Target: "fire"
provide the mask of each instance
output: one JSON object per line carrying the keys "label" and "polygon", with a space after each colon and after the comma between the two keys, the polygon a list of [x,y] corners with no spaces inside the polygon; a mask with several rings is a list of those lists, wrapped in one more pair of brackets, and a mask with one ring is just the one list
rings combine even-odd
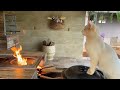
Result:
{"label": "fire", "polygon": [[38,66],[37,65],[37,69],[42,69],[42,67]]}
{"label": "fire", "polygon": [[27,59],[23,58],[21,54],[20,53],[21,49],[22,51],[22,46],[19,47],[21,48],[18,48],[14,46],[14,47],[11,48],[11,49],[14,53],[14,55],[13,56],[17,58],[17,63],[20,65],[27,65]]}

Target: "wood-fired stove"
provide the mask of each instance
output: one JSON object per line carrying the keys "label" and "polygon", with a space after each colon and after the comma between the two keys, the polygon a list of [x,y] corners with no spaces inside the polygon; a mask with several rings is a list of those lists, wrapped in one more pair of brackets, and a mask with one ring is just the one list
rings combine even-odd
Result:
{"label": "wood-fired stove", "polygon": [[17,63],[17,59],[15,57],[11,56],[8,56],[4,57],[0,57],[0,68],[36,68],[40,62],[40,61],[42,58],[43,57],[35,56],[22,56],[27,59],[27,63],[29,64],[25,65],[18,65]]}

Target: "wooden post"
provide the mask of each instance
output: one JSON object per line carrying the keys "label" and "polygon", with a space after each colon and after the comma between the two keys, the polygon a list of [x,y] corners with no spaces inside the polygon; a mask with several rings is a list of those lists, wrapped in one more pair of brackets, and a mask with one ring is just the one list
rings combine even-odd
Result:
{"label": "wooden post", "polygon": [[98,23],[97,22],[97,12],[95,12],[94,16],[95,14],[94,18],[94,22],[95,20],[94,24]]}
{"label": "wooden post", "polygon": [[[89,16],[88,11],[86,11],[85,18],[85,27],[87,25]],[[84,36],[83,41],[83,52],[86,52],[85,45],[86,40],[86,36]],[[83,55],[82,56],[83,58]]]}

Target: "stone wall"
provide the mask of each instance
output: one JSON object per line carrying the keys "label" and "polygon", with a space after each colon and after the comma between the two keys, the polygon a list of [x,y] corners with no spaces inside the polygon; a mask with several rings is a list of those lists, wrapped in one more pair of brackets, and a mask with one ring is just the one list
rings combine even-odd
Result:
{"label": "stone wall", "polygon": [[[43,40],[47,40],[48,38],[55,42],[56,48],[56,52],[55,56],[62,57],[73,57],[77,58],[81,57],[82,53],[83,43],[83,37],[81,31],[84,27],[85,23],[85,11],[15,11],[17,22],[17,29],[20,30],[20,31],[19,35],[20,41],[21,46],[22,44],[23,50],[32,51],[42,51],[42,42]],[[48,27],[48,23],[49,21],[47,18],[47,17],[52,16],[61,16],[61,15],[66,17],[65,22],[65,28],[61,30],[53,30]]]}

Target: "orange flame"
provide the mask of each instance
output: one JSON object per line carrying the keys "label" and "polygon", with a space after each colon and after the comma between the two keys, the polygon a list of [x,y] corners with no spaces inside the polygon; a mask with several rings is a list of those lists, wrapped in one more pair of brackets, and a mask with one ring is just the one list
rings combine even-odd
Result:
{"label": "orange flame", "polygon": [[21,48],[18,48],[14,46],[14,47],[11,48],[11,49],[14,53],[14,55],[13,56],[17,58],[17,63],[20,65],[27,65],[27,59],[23,58],[21,54],[20,53],[21,49],[22,51],[22,46],[19,47]]}
{"label": "orange flame", "polygon": [[38,66],[37,65],[37,69],[42,69],[42,67]]}

